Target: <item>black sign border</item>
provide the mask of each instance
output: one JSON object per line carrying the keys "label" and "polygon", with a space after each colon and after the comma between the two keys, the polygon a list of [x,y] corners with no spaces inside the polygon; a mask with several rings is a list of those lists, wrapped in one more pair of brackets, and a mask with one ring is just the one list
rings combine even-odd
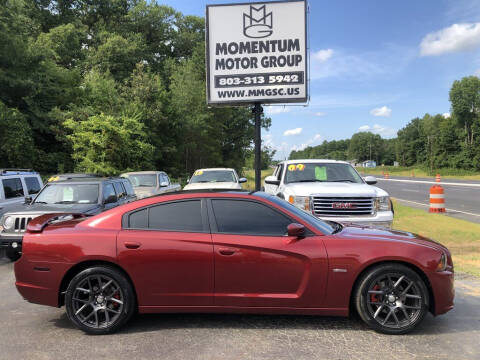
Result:
{"label": "black sign border", "polygon": [[[307,0],[284,0],[286,1],[277,0],[275,1],[265,1],[221,4],[206,5],[206,30],[205,35],[206,57],[206,73],[207,79],[206,83],[207,105],[222,106],[242,105],[258,103],[267,104],[301,103],[307,104],[309,98],[308,57],[308,44],[307,21]],[[305,55],[304,53],[305,60],[305,98],[293,98],[271,99],[266,98],[253,100],[215,101],[211,101],[210,86],[210,62],[209,23],[209,8],[212,7],[228,6],[249,5],[277,3],[298,3],[300,2],[304,3],[305,19],[304,23],[305,25]]]}

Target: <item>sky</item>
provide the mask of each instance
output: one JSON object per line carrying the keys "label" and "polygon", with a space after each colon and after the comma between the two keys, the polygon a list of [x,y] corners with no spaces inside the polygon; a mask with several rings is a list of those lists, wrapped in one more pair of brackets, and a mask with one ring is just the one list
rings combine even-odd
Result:
{"label": "sky", "polygon": [[[449,91],[454,80],[471,75],[480,76],[480,0],[413,0],[389,1],[381,0],[309,0],[310,101],[307,106],[264,106],[265,112],[273,120],[270,129],[262,132],[263,143],[277,150],[276,159],[288,158],[291,151],[317,145],[323,141],[345,139],[360,131],[369,131],[390,139],[412,119],[427,113],[450,115]],[[204,16],[206,4],[243,2],[247,1],[209,0],[158,0],[158,3],[169,5],[187,15]]]}

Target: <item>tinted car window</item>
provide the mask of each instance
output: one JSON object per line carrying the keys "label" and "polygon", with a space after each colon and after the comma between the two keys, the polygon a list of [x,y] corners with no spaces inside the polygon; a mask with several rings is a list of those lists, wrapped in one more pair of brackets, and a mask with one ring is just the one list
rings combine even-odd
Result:
{"label": "tinted car window", "polygon": [[38,193],[40,191],[41,187],[39,182],[37,178],[35,177],[25,177],[24,179],[26,184],[28,193],[29,195]]}
{"label": "tinted car window", "polygon": [[122,198],[122,197],[126,196],[125,190],[120,182],[115,182],[114,185],[118,198]]}
{"label": "tinted car window", "polygon": [[203,232],[203,227],[201,215],[201,200],[190,200],[188,201],[184,201],[164,204],[152,207],[149,210],[149,228],[152,229],[170,231],[168,230],[177,231]]}
{"label": "tinted car window", "polygon": [[116,196],[116,194],[113,185],[110,183],[104,185],[103,196],[104,201],[110,197],[111,195]]}
{"label": "tinted car window", "polygon": [[8,179],[3,179],[2,181],[4,189],[5,197],[6,199],[20,197],[24,196],[23,187],[20,178],[12,178]]}
{"label": "tinted car window", "polygon": [[215,199],[212,203],[219,233],[227,233],[253,235],[261,235],[282,236],[286,234],[288,225],[294,221],[265,205],[251,201]]}
{"label": "tinted car window", "polygon": [[129,227],[135,229],[146,229],[148,226],[148,209],[149,208],[138,211],[135,212],[129,215]]}

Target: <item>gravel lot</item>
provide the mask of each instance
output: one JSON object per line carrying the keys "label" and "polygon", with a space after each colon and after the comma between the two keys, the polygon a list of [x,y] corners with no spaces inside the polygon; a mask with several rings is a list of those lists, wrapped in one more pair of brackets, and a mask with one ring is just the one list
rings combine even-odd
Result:
{"label": "gravel lot", "polygon": [[0,359],[129,359],[301,359],[480,359],[480,281],[466,276],[457,276],[456,287],[456,308],[446,315],[435,318],[429,315],[420,328],[413,334],[401,336],[390,336],[378,334],[370,330],[357,319],[328,318],[299,316],[215,315],[139,315],[119,333],[107,336],[89,336],[71,326],[63,310],[31,304],[23,300],[14,287],[13,264],[4,259],[0,259]]}

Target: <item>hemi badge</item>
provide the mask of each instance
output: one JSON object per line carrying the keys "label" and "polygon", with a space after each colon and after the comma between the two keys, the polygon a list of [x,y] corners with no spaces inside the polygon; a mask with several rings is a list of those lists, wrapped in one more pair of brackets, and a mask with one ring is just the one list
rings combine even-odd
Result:
{"label": "hemi badge", "polygon": [[334,268],[333,271],[333,272],[340,273],[338,272],[345,273],[347,272],[347,269],[338,268]]}

